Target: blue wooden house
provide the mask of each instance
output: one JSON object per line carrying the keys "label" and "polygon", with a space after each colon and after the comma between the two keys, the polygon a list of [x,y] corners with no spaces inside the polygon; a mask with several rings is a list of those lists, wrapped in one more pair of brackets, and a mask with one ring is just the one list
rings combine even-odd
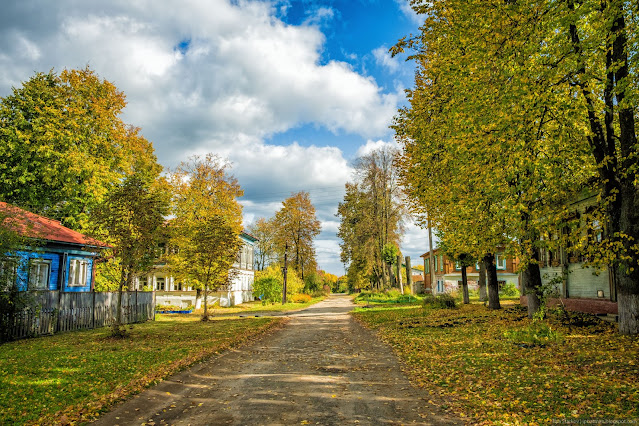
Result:
{"label": "blue wooden house", "polygon": [[63,226],[58,222],[0,201],[0,219],[2,226],[15,232],[33,242],[18,250],[2,267],[8,275],[10,281],[15,280],[19,290],[60,290],[64,292],[91,292],[94,284],[94,265],[102,249],[107,248],[106,244]]}

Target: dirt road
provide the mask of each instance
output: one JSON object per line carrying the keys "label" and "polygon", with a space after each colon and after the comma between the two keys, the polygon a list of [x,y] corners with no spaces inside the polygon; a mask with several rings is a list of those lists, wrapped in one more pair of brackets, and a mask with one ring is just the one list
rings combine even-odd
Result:
{"label": "dirt road", "polygon": [[96,421],[103,425],[165,424],[186,425],[284,425],[317,424],[323,425],[364,424],[462,424],[444,415],[432,414],[437,408],[429,405],[409,383],[401,371],[397,360],[389,348],[378,340],[373,333],[356,323],[347,313],[354,307],[348,296],[331,296],[326,300],[305,310],[288,314],[291,318],[284,327],[247,346],[233,350],[176,375],[120,405]]}

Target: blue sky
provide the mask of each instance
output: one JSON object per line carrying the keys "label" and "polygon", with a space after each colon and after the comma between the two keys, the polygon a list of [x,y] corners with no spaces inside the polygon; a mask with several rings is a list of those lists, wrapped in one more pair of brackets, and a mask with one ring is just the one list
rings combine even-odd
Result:
{"label": "blue sky", "polygon": [[[359,155],[384,144],[394,144],[392,131],[388,128],[397,109],[405,104],[404,89],[413,85],[413,64],[389,56],[388,49],[401,37],[417,30],[419,20],[404,0],[368,1],[295,1],[207,0],[137,1],[26,0],[4,4],[0,24],[0,96],[5,96],[36,72],[88,66],[126,93],[128,104],[122,119],[141,128],[143,135],[153,143],[160,163],[169,169],[194,154],[215,153],[233,163],[232,171],[244,189],[244,220],[247,225],[261,216],[271,217],[288,195],[299,190],[309,190],[323,228],[315,243],[320,267],[337,275],[345,272],[339,260],[336,210],[352,171],[352,161]],[[424,231],[409,225],[402,246],[403,253],[414,258],[428,249]]]}

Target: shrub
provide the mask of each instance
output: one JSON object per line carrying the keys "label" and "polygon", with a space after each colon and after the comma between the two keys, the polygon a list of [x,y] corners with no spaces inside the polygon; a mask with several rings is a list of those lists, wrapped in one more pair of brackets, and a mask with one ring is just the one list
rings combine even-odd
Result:
{"label": "shrub", "polygon": [[159,304],[155,306],[155,311],[177,311],[182,310],[184,309],[179,306],[173,305],[167,305]]}
{"label": "shrub", "polygon": [[517,296],[519,295],[519,291],[515,285],[515,284],[508,282],[503,285],[499,292],[501,295],[510,297]]}
{"label": "shrub", "polygon": [[253,293],[256,298],[259,298],[263,301],[280,302],[282,299],[282,284],[279,280],[274,277],[270,276],[267,276],[256,279],[253,285]]}
{"label": "shrub", "polygon": [[291,302],[296,303],[306,303],[310,302],[312,298],[310,294],[296,294],[291,296]]}
{"label": "shrub", "polygon": [[451,309],[456,308],[456,302],[454,297],[449,294],[446,293],[435,296],[429,294],[424,297],[423,304],[424,307],[436,308],[445,309]]}
{"label": "shrub", "polygon": [[392,288],[385,292],[386,297],[390,298],[391,299],[395,299],[403,295],[401,293],[400,289]]}

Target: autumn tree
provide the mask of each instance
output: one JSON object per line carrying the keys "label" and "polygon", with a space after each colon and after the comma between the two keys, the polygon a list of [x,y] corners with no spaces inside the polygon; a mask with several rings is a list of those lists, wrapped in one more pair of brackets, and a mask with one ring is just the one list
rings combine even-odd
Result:
{"label": "autumn tree", "polygon": [[386,287],[388,277],[382,255],[383,248],[390,243],[398,247],[403,231],[403,220],[407,213],[404,204],[402,191],[400,187],[398,171],[394,162],[398,153],[397,148],[383,147],[359,158],[355,164],[354,183],[346,183],[346,194],[343,201],[338,207],[337,216],[341,218],[338,235],[342,240],[341,247],[341,260],[349,264],[348,273],[353,276],[348,279],[353,282],[359,281],[361,277],[366,276],[380,288]]}
{"label": "autumn tree", "polygon": [[[173,197],[173,218],[170,223],[170,245],[169,266],[174,276],[188,283],[196,289],[198,303],[201,299],[202,293],[217,289],[227,283],[239,249],[239,235],[242,230],[242,209],[236,198],[244,194],[236,179],[227,173],[228,163],[213,154],[202,156],[194,156],[179,165],[169,176]],[[206,310],[203,319],[209,319]],[[212,227],[219,227],[219,229],[208,229]],[[205,298],[205,308],[208,303]]]}
{"label": "autumn tree", "polygon": [[[481,258],[486,267],[489,288],[495,285],[494,251],[498,245],[522,259],[524,281],[531,315],[538,306],[541,289],[541,280],[538,263],[539,249],[550,242],[539,237],[558,228],[567,215],[566,205],[584,186],[594,170],[582,125],[577,118],[581,111],[573,107],[567,88],[558,83],[544,66],[550,55],[547,37],[553,31],[546,20],[549,2],[518,2],[441,0],[434,2],[415,2],[416,9],[427,16],[419,35],[398,42],[395,53],[409,47],[418,65],[415,87],[409,94],[411,107],[401,110],[394,127],[404,146],[402,165],[404,183],[424,214],[433,219],[439,232],[452,235],[447,239],[457,246],[456,251]],[[488,306],[499,307],[491,299]]]}
{"label": "autumn tree", "polygon": [[63,224],[74,229],[83,230],[89,226],[91,210],[103,200],[111,188],[121,182],[128,175],[148,171],[152,174],[161,171],[154,155],[152,145],[140,135],[139,129],[127,125],[119,118],[126,104],[124,94],[110,82],[101,78],[89,68],[79,70],[65,70],[59,75],[53,72],[36,74],[0,101],[0,168],[0,199],[54,219],[62,220]]}
{"label": "autumn tree", "polygon": [[289,261],[302,280],[304,280],[305,275],[315,270],[316,266],[315,250],[313,244],[313,240],[321,231],[320,221],[316,218],[315,209],[307,192],[299,192],[284,200],[281,208],[274,217],[275,241],[281,260],[287,250]]}
{"label": "autumn tree", "polygon": [[258,240],[255,245],[255,257],[256,269],[259,271],[264,270],[270,263],[276,259],[275,232],[274,219],[259,218],[257,221],[248,227],[248,232],[257,238]]}
{"label": "autumn tree", "polygon": [[164,186],[158,185],[153,181],[145,180],[136,175],[127,178],[120,184],[111,189],[102,203],[92,210],[92,221],[107,233],[103,237],[112,247],[113,255],[117,258],[120,269],[118,288],[117,307],[115,321],[112,327],[112,334],[117,337],[124,337],[126,333],[122,321],[122,295],[124,288],[132,288],[134,278],[144,275],[152,268],[155,258],[155,252],[168,209],[169,197]]}

